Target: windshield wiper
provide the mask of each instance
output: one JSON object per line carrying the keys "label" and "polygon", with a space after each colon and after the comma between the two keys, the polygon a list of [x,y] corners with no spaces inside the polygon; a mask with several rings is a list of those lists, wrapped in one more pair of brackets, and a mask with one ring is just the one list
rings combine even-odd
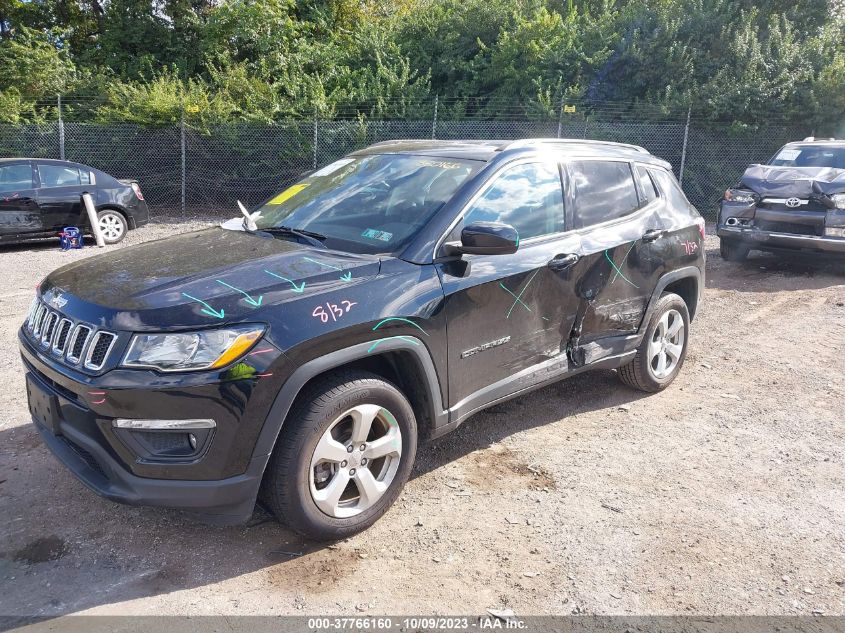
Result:
{"label": "windshield wiper", "polygon": [[311,245],[323,248],[328,248],[322,243],[327,237],[319,233],[285,226],[277,226],[273,227],[268,227],[259,229],[260,232],[264,232],[273,235],[287,236],[291,235],[302,239]]}

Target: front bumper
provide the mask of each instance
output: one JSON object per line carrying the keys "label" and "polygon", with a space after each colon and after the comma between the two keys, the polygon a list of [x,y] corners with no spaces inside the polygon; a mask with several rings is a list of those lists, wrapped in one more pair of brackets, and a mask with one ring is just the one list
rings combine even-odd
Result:
{"label": "front bumper", "polygon": [[763,230],[755,227],[743,228],[720,225],[717,229],[717,235],[722,238],[727,238],[737,240],[754,249],[761,250],[788,250],[800,252],[807,252],[826,253],[838,255],[845,255],[845,238],[827,237],[793,234]]}
{"label": "front bumper", "polygon": [[740,242],[756,250],[784,251],[837,254],[845,254],[845,238],[828,234],[829,229],[842,230],[845,226],[845,210],[806,207],[788,208],[778,200],[770,199],[762,201],[768,206],[760,206],[754,203],[721,202],[717,227],[717,235]]}
{"label": "front bumper", "polygon": [[[64,466],[92,491],[112,501],[132,505],[155,506],[184,509],[211,523],[220,524],[235,524],[247,520],[252,513],[264,465],[256,461],[245,474],[222,480],[197,481],[150,479],[135,476],[128,472],[94,437],[75,427],[66,420],[60,419],[58,435],[41,424],[34,423],[45,444]],[[65,408],[70,404],[53,391],[59,398],[60,407]],[[49,387],[42,383],[40,387],[49,391]]]}
{"label": "front bumper", "polygon": [[[123,385],[123,389],[114,388],[121,372],[115,370],[101,376],[87,376],[61,366],[41,350],[35,349],[22,330],[19,338],[20,350],[26,370],[30,402],[47,403],[51,413],[49,422],[34,414],[33,421],[47,446],[65,466],[87,486],[102,496],[121,503],[185,509],[211,523],[230,524],[245,521],[252,513],[267,458],[264,454],[255,455],[255,440],[262,427],[271,398],[265,403],[260,390],[248,381],[191,385],[175,385],[171,388],[136,383]],[[116,432],[112,424],[115,418],[161,418],[166,411],[176,418],[198,417],[216,419],[217,425],[206,449],[191,459],[157,460],[138,455]]]}

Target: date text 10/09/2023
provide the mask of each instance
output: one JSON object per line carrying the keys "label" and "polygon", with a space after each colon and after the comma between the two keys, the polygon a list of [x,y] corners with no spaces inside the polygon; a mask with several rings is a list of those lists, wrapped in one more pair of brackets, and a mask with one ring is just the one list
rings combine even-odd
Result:
{"label": "date text 10/09/2023", "polygon": [[505,618],[490,615],[474,617],[431,617],[427,616],[394,618],[388,617],[340,617],[308,618],[308,630],[371,630],[375,631],[396,629],[403,630],[437,630],[462,631],[496,629],[502,629],[521,630],[526,628],[526,622],[514,617]]}

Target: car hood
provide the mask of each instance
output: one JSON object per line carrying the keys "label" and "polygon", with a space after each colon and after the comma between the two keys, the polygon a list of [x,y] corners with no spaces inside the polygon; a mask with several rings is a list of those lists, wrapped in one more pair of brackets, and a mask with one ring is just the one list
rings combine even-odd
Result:
{"label": "car hood", "polygon": [[213,228],[146,243],[82,260],[56,270],[47,277],[40,288],[44,300],[68,315],[102,326],[136,330],[261,319],[261,312],[283,303],[345,287],[350,288],[379,274],[379,257],[357,255],[306,246],[299,243],[217,228]]}
{"label": "car hood", "polygon": [[740,181],[742,185],[762,196],[784,198],[793,197],[808,198],[812,195],[828,195],[840,192],[845,192],[845,170],[841,169],[820,167],[780,167],[756,164],[748,167]]}

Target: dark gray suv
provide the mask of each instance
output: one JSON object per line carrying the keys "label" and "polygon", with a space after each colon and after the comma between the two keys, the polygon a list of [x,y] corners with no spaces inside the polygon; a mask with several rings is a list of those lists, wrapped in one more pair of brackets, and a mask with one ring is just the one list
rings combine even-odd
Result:
{"label": "dark gray suv", "polygon": [[82,260],[53,272],[43,282],[19,336],[32,415],[47,446],[94,491],[120,502],[185,508],[227,523],[249,517],[259,492],[280,519],[313,538],[340,538],[368,527],[391,506],[412,471],[418,440],[444,435],[483,408],[590,369],[617,369],[624,384],[649,392],[665,389],[680,372],[704,282],[703,221],[681,192],[668,164],[639,147],[590,141],[527,140],[523,141],[399,141],[376,144],[326,166],[257,206],[248,218]]}

